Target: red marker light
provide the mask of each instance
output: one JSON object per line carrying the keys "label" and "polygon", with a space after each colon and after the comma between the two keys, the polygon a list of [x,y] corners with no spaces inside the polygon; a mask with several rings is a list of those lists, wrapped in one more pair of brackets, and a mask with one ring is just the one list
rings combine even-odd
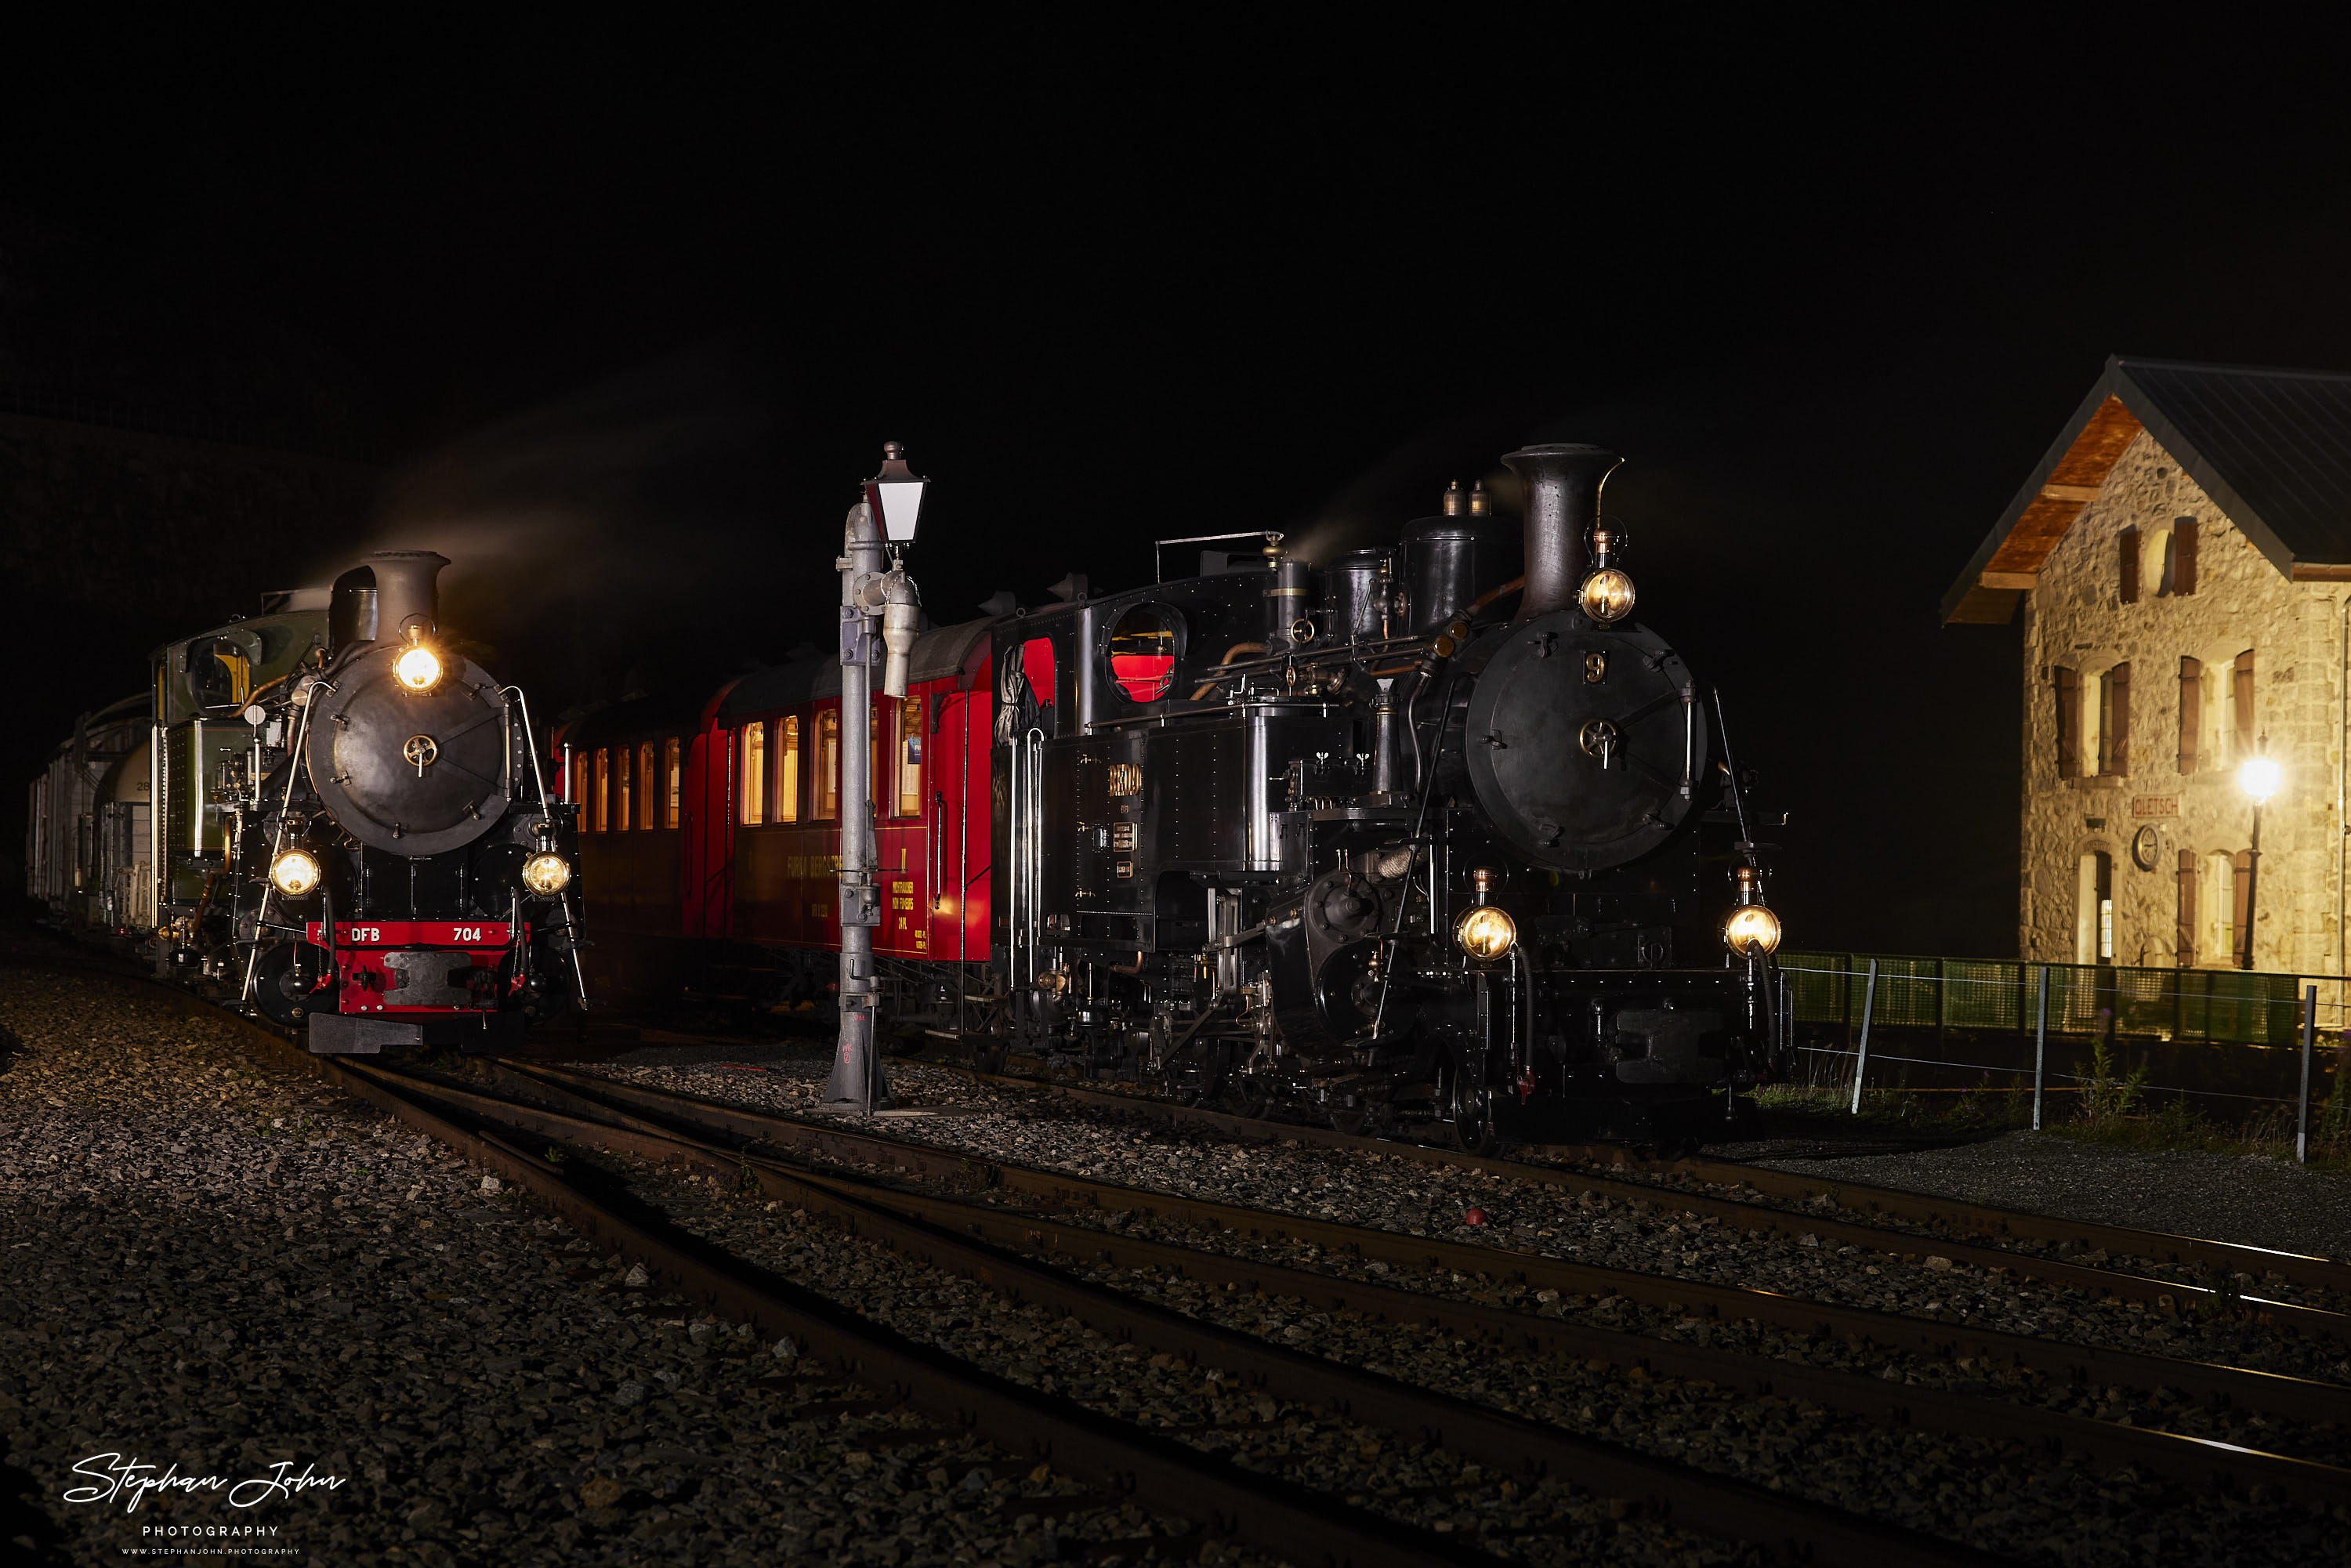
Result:
{"label": "red marker light", "polygon": [[1482,1208],[1472,1207],[1465,1211],[1463,1218],[1465,1224],[1474,1227],[1483,1227],[1487,1222],[1487,1217]]}

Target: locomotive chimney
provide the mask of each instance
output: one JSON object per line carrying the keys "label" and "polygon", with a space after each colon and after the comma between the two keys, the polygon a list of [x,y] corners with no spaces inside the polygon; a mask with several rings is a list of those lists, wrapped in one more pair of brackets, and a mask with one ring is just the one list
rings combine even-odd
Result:
{"label": "locomotive chimney", "polygon": [[400,641],[412,625],[423,635],[437,630],[437,572],[451,563],[445,557],[430,550],[378,551],[367,558],[367,565],[373,570],[376,592],[375,636],[378,641]]}
{"label": "locomotive chimney", "polygon": [[1546,612],[1574,606],[1586,570],[1586,533],[1596,519],[1604,481],[1622,459],[1608,450],[1590,444],[1552,444],[1529,446],[1504,455],[1501,461],[1524,481],[1525,586],[1515,620],[1520,623]]}

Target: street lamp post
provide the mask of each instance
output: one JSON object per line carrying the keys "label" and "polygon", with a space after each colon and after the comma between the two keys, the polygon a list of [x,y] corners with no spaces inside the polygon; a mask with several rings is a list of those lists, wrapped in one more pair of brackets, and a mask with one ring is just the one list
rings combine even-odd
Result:
{"label": "street lamp post", "polygon": [[2248,853],[2248,873],[2243,938],[2237,956],[2239,968],[2249,971],[2253,967],[2254,944],[2254,924],[2257,907],[2262,810],[2267,800],[2276,793],[2283,779],[2280,764],[2258,751],[2241,766],[2238,777],[2239,787],[2253,802],[2251,845]]}
{"label": "street lamp post", "polygon": [[829,1106],[868,1113],[889,1103],[875,1042],[875,982],[872,933],[881,921],[873,869],[876,860],[871,670],[875,663],[884,664],[883,692],[893,700],[904,697],[910,655],[919,627],[919,599],[899,561],[914,538],[925,482],[909,472],[900,444],[885,444],[883,471],[864,485],[865,497],[847,514],[842,555],[835,561],[841,579],[841,699],[839,747],[841,788],[839,1046],[824,1100]]}

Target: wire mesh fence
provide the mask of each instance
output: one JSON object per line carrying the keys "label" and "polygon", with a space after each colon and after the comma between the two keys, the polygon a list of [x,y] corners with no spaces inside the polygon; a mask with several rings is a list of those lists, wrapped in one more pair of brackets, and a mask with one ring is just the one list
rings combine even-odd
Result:
{"label": "wire mesh fence", "polygon": [[2308,1149],[2315,1107],[2319,1135],[2351,1144],[2351,1036],[2341,980],[2315,984],[2292,974],[2059,964],[1844,952],[1790,952],[1782,956],[1782,1019],[1805,1085],[1849,1093],[1856,1111],[1865,1091],[2030,1092],[2032,1126],[2053,1113],[2113,1119],[2163,1111],[2176,1120],[2276,1128],[2284,1117],[2300,1149]]}

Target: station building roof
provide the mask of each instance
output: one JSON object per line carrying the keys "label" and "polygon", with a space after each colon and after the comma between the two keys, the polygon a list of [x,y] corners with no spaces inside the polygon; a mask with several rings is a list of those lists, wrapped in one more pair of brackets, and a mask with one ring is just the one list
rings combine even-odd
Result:
{"label": "station building roof", "polygon": [[2351,374],[2182,362],[2115,356],[1944,597],[1939,610],[1942,622],[2006,623],[2040,569],[2134,437],[2144,428],[2282,573],[2301,580],[2351,580]]}

